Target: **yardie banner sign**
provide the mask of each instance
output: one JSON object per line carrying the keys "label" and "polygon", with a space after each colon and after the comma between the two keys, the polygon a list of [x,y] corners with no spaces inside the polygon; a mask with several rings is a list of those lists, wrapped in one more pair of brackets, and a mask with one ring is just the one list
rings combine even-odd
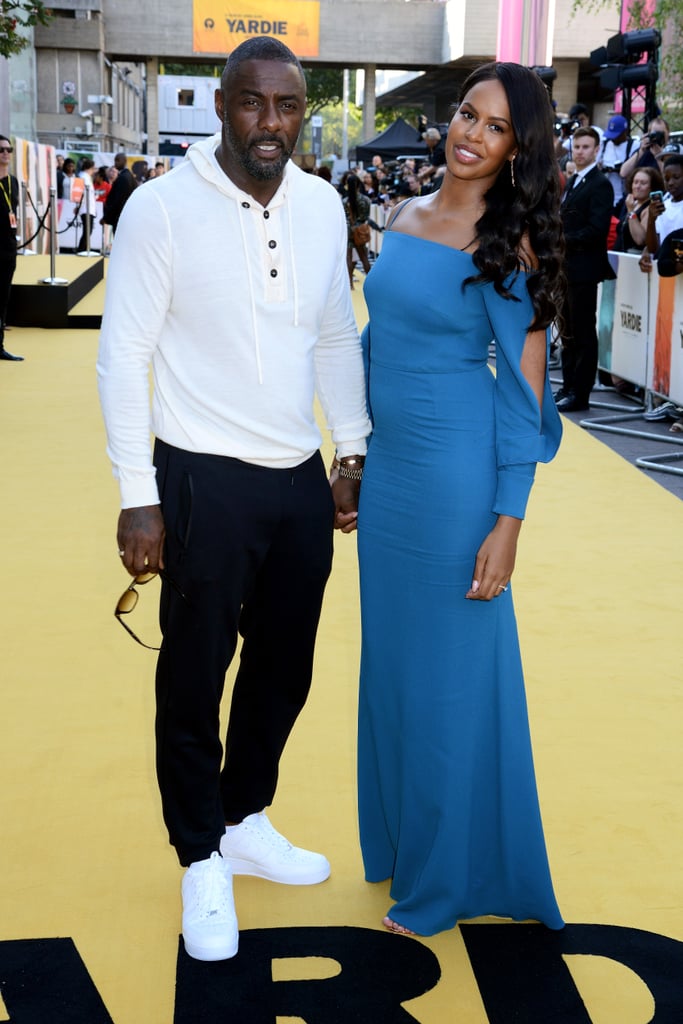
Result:
{"label": "yardie banner sign", "polygon": [[233,0],[194,0],[193,13],[193,50],[197,53],[228,54],[247,39],[260,36],[270,36],[281,39],[299,58],[319,56],[319,30],[320,0],[249,0],[237,7],[233,5]]}

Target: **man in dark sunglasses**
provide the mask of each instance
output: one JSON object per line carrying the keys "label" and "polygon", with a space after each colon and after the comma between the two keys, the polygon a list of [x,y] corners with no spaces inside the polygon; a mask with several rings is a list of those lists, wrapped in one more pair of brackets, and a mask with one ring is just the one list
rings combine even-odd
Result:
{"label": "man in dark sunglasses", "polygon": [[[289,159],[302,126],[306,104],[305,78],[296,56],[279,41],[261,36],[244,42],[229,57],[215,101],[221,134],[191,147],[184,163],[132,193],[120,220],[110,261],[98,370],[109,452],[123,495],[117,537],[123,567],[137,578],[162,570],[160,619],[163,638],[157,664],[157,770],[165,822],[185,873],[182,884],[184,941],[187,954],[204,961],[233,957],[239,944],[230,875],[248,874],[287,884],[312,885],[326,880],[331,868],[323,855],[294,847],[272,827],[265,813],[275,794],[280,755],[310,689],[316,629],[331,563],[333,526],[350,533],[355,527],[362,465],[369,431],[362,360],[346,275],[346,223],[337,194],[318,178],[301,172]],[[241,635],[243,641],[223,756],[218,720],[225,675]],[[338,469],[329,483],[319,452],[321,437],[313,414],[316,391],[337,447]],[[151,361],[155,389],[150,418],[148,368]],[[116,607],[121,620],[135,598],[132,594]],[[150,431],[156,435],[153,461],[149,448]]]}
{"label": "man in dark sunglasses", "polygon": [[7,312],[12,281],[16,267],[17,251],[17,211],[19,199],[19,191],[17,179],[9,171],[13,149],[10,141],[5,135],[0,135],[0,349],[0,361],[22,361],[23,357],[11,354],[4,348],[4,338]]}

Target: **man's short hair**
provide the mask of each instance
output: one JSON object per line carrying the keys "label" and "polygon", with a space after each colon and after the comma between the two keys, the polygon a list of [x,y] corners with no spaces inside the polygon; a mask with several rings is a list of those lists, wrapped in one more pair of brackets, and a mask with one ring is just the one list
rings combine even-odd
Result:
{"label": "man's short hair", "polygon": [[571,139],[575,139],[579,137],[586,136],[592,138],[596,145],[600,145],[600,137],[596,129],[589,127],[579,127],[574,132]]}
{"label": "man's short hair", "polygon": [[252,60],[268,60],[291,64],[297,68],[300,74],[304,90],[306,90],[306,81],[302,65],[294,53],[280,41],[272,37],[266,36],[249,38],[239,45],[228,57],[221,78],[221,88],[225,92],[237,70],[244,62]]}

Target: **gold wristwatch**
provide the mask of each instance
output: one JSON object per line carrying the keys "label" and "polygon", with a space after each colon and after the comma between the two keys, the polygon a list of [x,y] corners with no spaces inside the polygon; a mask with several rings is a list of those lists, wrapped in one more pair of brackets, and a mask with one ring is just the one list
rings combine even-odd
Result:
{"label": "gold wristwatch", "polygon": [[365,456],[352,455],[354,456],[346,456],[338,459],[338,469],[339,477],[355,481],[361,481],[363,473],[363,469],[365,460]]}

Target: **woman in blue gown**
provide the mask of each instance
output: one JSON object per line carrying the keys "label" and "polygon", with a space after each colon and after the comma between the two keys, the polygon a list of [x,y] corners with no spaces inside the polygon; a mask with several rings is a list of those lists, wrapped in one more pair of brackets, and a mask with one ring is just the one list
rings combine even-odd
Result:
{"label": "woman in blue gown", "polygon": [[[547,378],[548,334],[562,294],[562,251],[557,170],[553,152],[552,113],[547,92],[535,73],[518,65],[501,63],[482,66],[465,83],[446,143],[447,170],[439,192],[400,205],[384,237],[382,254],[365,286],[371,322],[364,333],[373,433],[363,474],[358,520],[363,634],[359,718],[359,808],[362,851],[367,881],[391,880],[393,906],[383,924],[392,931],[429,935],[452,927],[461,919],[487,914],[540,921],[552,929],[564,926],[551,883],[536,788],[523,678],[510,584],[519,532],[537,461],[552,459],[562,432]],[[489,344],[496,339],[496,376],[488,366]]]}

